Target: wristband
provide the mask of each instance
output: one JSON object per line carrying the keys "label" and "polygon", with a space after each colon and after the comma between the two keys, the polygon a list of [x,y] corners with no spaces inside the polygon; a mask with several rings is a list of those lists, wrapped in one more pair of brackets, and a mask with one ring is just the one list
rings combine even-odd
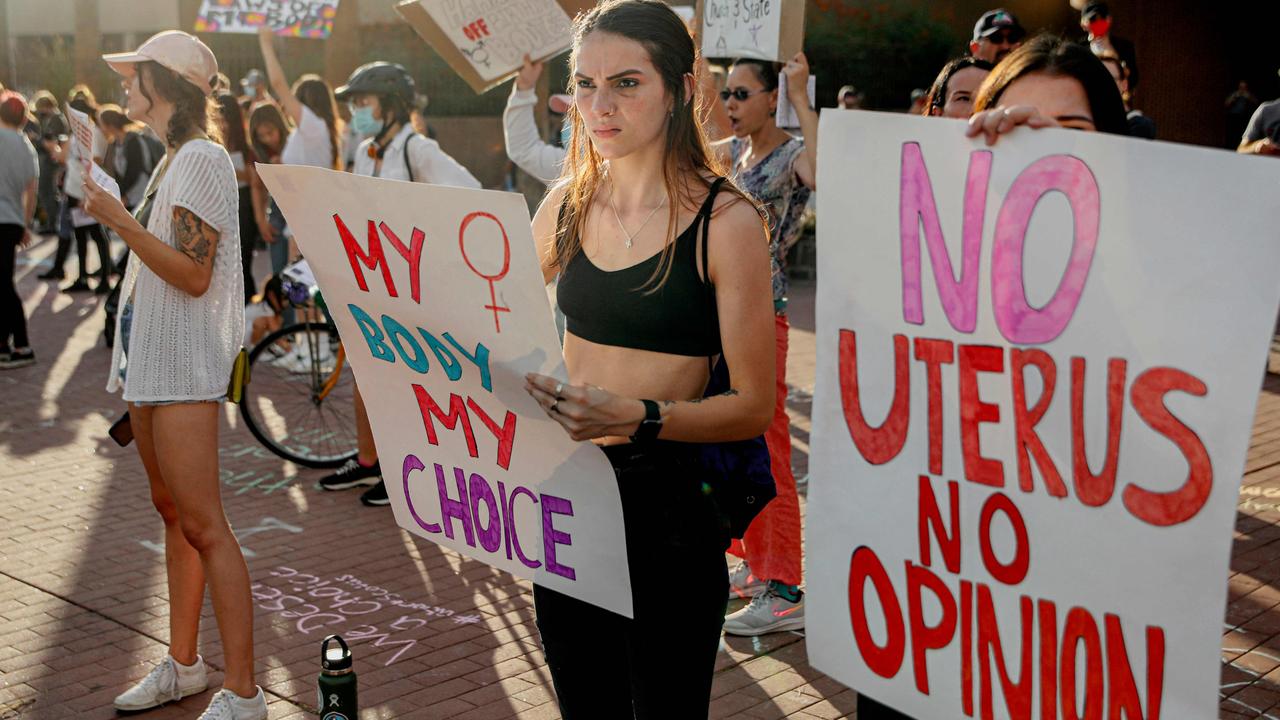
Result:
{"label": "wristband", "polygon": [[658,403],[652,400],[641,400],[645,408],[645,416],[635,432],[630,439],[635,443],[647,443],[656,440],[663,426],[660,410]]}

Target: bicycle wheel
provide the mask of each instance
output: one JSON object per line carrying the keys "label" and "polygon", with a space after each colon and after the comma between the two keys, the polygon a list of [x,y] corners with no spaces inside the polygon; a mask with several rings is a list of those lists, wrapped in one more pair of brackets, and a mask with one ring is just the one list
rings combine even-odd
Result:
{"label": "bicycle wheel", "polygon": [[304,466],[316,468],[338,467],[357,454],[357,440],[354,407],[354,375],[342,349],[336,328],[332,323],[298,323],[283,328],[265,337],[250,352],[251,381],[246,387],[240,410],[249,431],[267,448],[281,457]]}

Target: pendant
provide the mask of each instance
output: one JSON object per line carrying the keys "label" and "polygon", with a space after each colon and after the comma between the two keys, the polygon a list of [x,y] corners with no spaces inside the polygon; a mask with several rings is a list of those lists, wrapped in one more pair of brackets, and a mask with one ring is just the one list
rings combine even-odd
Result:
{"label": "pendant", "polygon": [[632,248],[633,243],[632,239],[628,237],[625,241],[625,245],[628,249]]}

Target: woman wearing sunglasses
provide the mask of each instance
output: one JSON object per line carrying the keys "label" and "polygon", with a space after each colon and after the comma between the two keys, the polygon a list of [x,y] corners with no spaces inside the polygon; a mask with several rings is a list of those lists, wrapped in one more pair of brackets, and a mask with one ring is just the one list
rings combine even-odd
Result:
{"label": "woman wearing sunglasses", "polygon": [[[734,137],[716,145],[735,182],[762,205],[769,217],[771,267],[775,321],[776,388],[773,419],[766,436],[778,496],[756,517],[742,541],[734,541],[729,551],[743,560],[731,570],[729,598],[752,597],[749,605],[725,617],[725,633],[752,636],[804,627],[801,581],[801,523],[796,484],[791,468],[791,446],[785,402],[787,395],[785,376],[788,341],[786,254],[800,237],[802,216],[815,182],[818,118],[807,97],[808,63],[802,52],[784,66],[768,61],[740,60],[732,65],[721,97],[725,103]],[[798,139],[776,125],[780,72],[786,81],[786,92],[799,121],[803,137]]]}

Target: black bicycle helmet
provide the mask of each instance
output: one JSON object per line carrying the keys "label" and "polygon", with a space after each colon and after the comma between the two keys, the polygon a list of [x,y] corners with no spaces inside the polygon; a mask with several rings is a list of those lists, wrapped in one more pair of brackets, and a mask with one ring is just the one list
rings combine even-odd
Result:
{"label": "black bicycle helmet", "polygon": [[345,102],[354,94],[370,94],[397,97],[403,100],[406,106],[412,105],[415,95],[415,82],[403,65],[381,61],[377,61],[360,66],[352,73],[347,84],[334,91],[338,101]]}

